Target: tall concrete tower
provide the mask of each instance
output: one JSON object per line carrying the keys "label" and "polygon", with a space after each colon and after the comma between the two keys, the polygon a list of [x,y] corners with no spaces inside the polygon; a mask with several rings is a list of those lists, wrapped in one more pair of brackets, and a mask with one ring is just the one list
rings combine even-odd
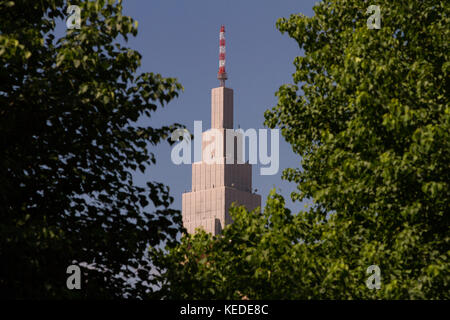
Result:
{"label": "tall concrete tower", "polygon": [[[234,149],[227,152],[227,129],[233,129],[233,90],[224,86],[228,76],[225,71],[225,29],[223,25],[220,30],[219,70],[218,75],[220,86],[211,90],[211,129],[202,133],[202,161],[192,163],[192,191],[182,194],[182,210],[183,224],[189,233],[194,233],[196,228],[201,228],[215,235],[219,234],[225,225],[232,223],[229,211],[232,203],[245,206],[249,211],[261,206],[261,196],[252,192],[252,165],[241,161],[242,154],[238,155],[237,149],[243,145],[238,145],[238,139],[233,138]],[[231,151],[233,155],[230,162]]]}

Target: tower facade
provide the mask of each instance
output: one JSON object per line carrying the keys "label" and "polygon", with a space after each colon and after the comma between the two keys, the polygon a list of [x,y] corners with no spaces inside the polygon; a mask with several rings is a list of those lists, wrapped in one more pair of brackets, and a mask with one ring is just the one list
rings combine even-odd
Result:
{"label": "tower facade", "polygon": [[[220,87],[211,89],[211,129],[202,133],[202,160],[192,164],[192,187],[191,192],[183,193],[182,198],[182,210],[183,224],[189,233],[194,233],[196,228],[201,228],[214,235],[219,234],[225,225],[232,223],[229,211],[232,203],[245,206],[249,211],[261,206],[261,196],[252,192],[252,164],[244,163],[240,157],[244,156],[236,151],[243,145],[238,145],[239,139],[232,138],[232,144],[227,143],[227,128],[229,134],[233,127],[233,90],[224,86],[227,75],[225,71],[225,46],[224,29],[222,25],[220,35],[219,72]],[[235,150],[226,150],[229,145]]]}

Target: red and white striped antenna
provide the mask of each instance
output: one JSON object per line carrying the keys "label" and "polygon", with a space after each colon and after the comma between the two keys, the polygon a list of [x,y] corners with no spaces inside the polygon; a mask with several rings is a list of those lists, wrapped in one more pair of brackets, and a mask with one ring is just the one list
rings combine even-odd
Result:
{"label": "red and white striped antenna", "polygon": [[227,74],[225,71],[225,27],[222,25],[220,29],[219,44],[219,67],[218,78],[220,81],[220,85],[225,88],[225,80],[227,80]]}

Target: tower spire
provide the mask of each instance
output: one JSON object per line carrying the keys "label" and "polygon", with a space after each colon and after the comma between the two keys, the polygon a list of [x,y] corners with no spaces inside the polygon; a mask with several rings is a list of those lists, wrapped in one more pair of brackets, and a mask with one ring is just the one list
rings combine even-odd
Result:
{"label": "tower spire", "polygon": [[[244,206],[250,211],[261,207],[261,196],[252,191],[252,164],[244,162],[241,150],[244,145],[245,138],[241,132],[234,132],[233,119],[233,89],[225,87],[227,76],[225,69],[225,27],[221,25],[220,35],[219,70],[217,76],[221,83],[219,87],[211,88],[211,129],[204,132],[199,136],[201,148],[201,160],[192,163],[192,191],[183,193],[182,198],[182,211],[183,225],[190,234],[195,233],[197,228],[202,228],[207,232],[217,235],[221,233],[223,228],[233,222],[229,212],[233,203]],[[228,137],[230,133],[233,137],[233,145],[229,145]]]}
{"label": "tower spire", "polygon": [[223,24],[220,29],[219,42],[219,67],[218,78],[220,81],[220,86],[225,87],[225,80],[227,80],[227,74],[225,71],[225,28]]}

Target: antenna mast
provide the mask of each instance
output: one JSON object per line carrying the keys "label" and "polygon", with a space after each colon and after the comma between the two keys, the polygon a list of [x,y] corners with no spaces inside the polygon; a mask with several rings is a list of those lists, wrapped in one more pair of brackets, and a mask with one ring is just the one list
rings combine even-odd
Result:
{"label": "antenna mast", "polygon": [[220,81],[220,86],[225,87],[225,80],[227,80],[227,74],[225,71],[225,27],[222,25],[220,29],[219,44],[220,44],[219,51],[219,67],[218,78]]}

